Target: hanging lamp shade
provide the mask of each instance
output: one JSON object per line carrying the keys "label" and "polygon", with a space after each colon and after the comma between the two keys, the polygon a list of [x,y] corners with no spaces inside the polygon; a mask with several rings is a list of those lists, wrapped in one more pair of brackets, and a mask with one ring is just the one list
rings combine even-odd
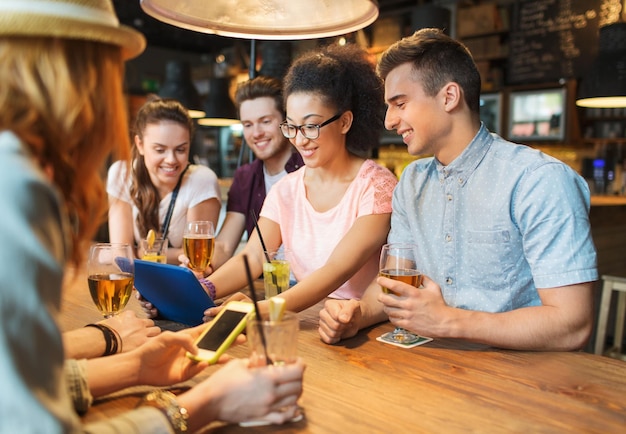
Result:
{"label": "hanging lamp shade", "polygon": [[309,39],[334,36],[356,31],[372,23],[378,16],[378,3],[373,0],[213,0],[209,2],[202,0],[175,1],[171,0],[141,0],[141,7],[148,14],[159,20],[176,26],[195,31],[239,38],[281,40]]}
{"label": "hanging lamp shade", "polygon": [[229,79],[226,77],[210,78],[209,85],[209,92],[204,107],[205,117],[198,120],[198,125],[217,127],[233,125],[239,123],[236,108],[229,95]]}
{"label": "hanging lamp shade", "polygon": [[166,62],[165,79],[158,93],[161,98],[171,98],[179,101],[182,105],[188,109],[189,116],[193,118],[202,118],[205,114],[202,108],[200,95],[192,81],[191,76],[191,70],[188,62],[176,60]]}
{"label": "hanging lamp shade", "polygon": [[582,78],[576,103],[579,106],[593,108],[611,108],[626,107],[626,22],[618,22],[600,28],[599,37],[599,50],[598,55],[592,65],[588,74]]}

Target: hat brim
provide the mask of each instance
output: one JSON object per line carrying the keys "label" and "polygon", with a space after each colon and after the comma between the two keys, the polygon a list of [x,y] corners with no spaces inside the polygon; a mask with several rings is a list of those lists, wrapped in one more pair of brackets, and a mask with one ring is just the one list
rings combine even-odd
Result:
{"label": "hat brim", "polygon": [[146,39],[140,32],[128,26],[120,25],[115,27],[83,22],[66,18],[40,17],[25,13],[23,14],[12,14],[8,16],[0,14],[0,36],[30,36],[53,37],[93,41],[112,44],[118,46],[122,49],[122,55],[125,61],[135,57],[143,52],[146,46]]}

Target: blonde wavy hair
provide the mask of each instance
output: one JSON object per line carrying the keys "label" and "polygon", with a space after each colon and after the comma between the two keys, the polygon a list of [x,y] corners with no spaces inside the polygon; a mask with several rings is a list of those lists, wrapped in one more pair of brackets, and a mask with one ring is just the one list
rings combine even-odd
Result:
{"label": "blonde wavy hair", "polygon": [[107,203],[103,175],[107,157],[111,156],[117,159],[129,159],[130,150],[126,106],[123,94],[123,64],[120,48],[112,45],[86,41],[28,37],[18,38],[0,38],[0,129],[12,131],[25,143],[63,196],[73,225],[71,262],[77,265],[83,260],[86,243],[92,239],[106,215]]}

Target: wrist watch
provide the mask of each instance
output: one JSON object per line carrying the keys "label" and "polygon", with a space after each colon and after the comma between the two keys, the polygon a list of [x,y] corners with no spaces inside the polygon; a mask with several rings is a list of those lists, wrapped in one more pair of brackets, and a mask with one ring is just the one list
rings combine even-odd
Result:
{"label": "wrist watch", "polygon": [[160,410],[168,419],[175,432],[179,434],[187,432],[187,424],[188,414],[186,409],[178,404],[176,397],[177,396],[168,391],[157,390],[146,394],[138,406],[151,406]]}

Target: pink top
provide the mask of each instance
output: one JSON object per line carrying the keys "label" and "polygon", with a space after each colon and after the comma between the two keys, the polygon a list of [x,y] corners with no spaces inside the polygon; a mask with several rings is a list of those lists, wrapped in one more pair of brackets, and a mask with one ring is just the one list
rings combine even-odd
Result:
{"label": "pink top", "polygon": [[[306,166],[284,177],[269,191],[260,215],[280,224],[282,238],[285,248],[291,250],[290,264],[293,275],[299,281],[324,265],[336,246],[358,218],[366,215],[391,213],[392,192],[397,182],[396,177],[387,169],[380,166],[371,160],[366,160],[362,165],[356,177],[350,185],[339,203],[333,208],[324,212],[316,212],[307,199],[303,180]],[[378,273],[379,252],[375,252],[358,272],[332,293],[328,297],[343,299],[360,299],[367,286]]]}

